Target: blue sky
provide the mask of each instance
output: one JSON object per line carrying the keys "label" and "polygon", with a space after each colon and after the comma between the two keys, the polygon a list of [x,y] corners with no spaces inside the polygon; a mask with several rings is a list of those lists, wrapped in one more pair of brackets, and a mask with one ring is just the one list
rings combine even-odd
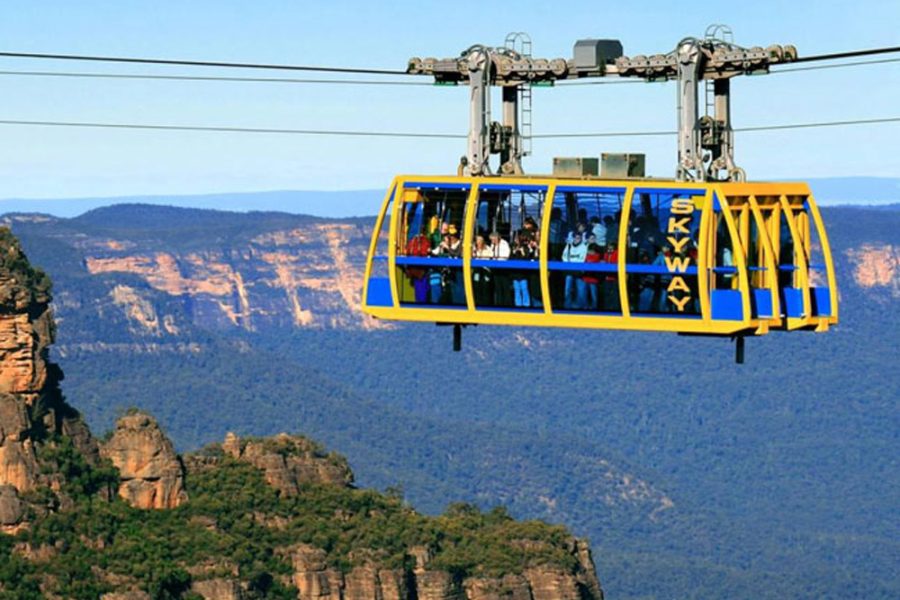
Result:
{"label": "blue sky", "polygon": [[[669,51],[685,35],[701,35],[711,21],[730,24],[740,45],[795,44],[802,55],[899,44],[900,1],[802,2],[679,3],[656,1],[611,4],[593,1],[496,3],[354,2],[253,1],[2,1],[0,48],[20,52],[75,53],[403,69],[409,56],[452,56],[473,43],[500,44],[508,31],[529,31],[537,56],[570,57],[574,40],[586,37],[619,37],[629,55]],[[380,189],[398,172],[444,173],[453,171],[465,144],[460,140],[374,139],[59,129],[0,126],[0,198],[99,196],[220,192],[284,189]],[[464,133],[468,119],[465,88],[332,86],[55,79],[0,76],[0,119],[128,122],[290,128],[364,129]],[[900,116],[900,63],[739,79],[733,84],[735,126]],[[864,175],[900,176],[899,124],[738,135],[737,158],[752,179]],[[535,92],[535,133],[672,129],[675,124],[674,84],[659,84],[540,89]],[[673,172],[675,138],[619,138],[584,140],[535,140],[535,154],[525,165],[529,172],[547,171],[554,155],[595,155],[607,151],[646,152],[649,173],[667,177]],[[63,70],[182,74],[237,75],[235,71],[0,59],[0,70]]]}

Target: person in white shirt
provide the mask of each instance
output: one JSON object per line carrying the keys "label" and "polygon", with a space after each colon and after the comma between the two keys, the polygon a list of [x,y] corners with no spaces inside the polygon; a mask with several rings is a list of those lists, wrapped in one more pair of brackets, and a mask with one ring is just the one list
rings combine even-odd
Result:
{"label": "person in white shirt", "polygon": [[601,222],[600,218],[595,216],[591,218],[591,232],[595,238],[595,243],[605,248],[607,241],[607,227]]}
{"label": "person in white shirt", "polygon": [[495,231],[490,234],[492,258],[497,259],[509,259],[511,251],[509,243],[501,237],[499,233]]}
{"label": "person in white shirt", "polygon": [[[568,271],[566,274],[565,284],[564,307],[566,309],[583,310],[586,305],[586,286],[581,273],[576,271]],[[563,262],[576,263],[584,263],[587,253],[587,246],[583,241],[581,233],[575,233],[572,238],[571,242],[566,244],[562,258]]]}
{"label": "person in white shirt", "polygon": [[[472,276],[475,300],[476,306],[490,306],[493,301],[492,279],[493,275],[490,269],[482,267],[474,267]],[[473,247],[473,259],[492,259],[493,255],[492,248],[486,242],[484,235],[478,234],[475,238],[475,243]]]}
{"label": "person in white shirt", "polygon": [[[503,307],[513,306],[512,283],[507,270],[501,268],[493,270],[494,301],[496,306]],[[511,249],[509,244],[496,230],[490,234],[491,246],[491,257],[496,260],[505,260],[509,259],[511,253]]]}

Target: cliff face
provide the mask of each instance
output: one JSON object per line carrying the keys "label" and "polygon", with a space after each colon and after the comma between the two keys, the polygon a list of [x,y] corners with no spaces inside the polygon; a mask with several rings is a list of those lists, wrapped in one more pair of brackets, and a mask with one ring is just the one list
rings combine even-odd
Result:
{"label": "cliff face", "polygon": [[291,549],[292,581],[298,590],[300,600],[502,600],[601,600],[603,595],[589,552],[584,542],[572,538],[568,550],[579,560],[573,569],[548,566],[540,566],[527,569],[522,574],[510,574],[494,577],[462,577],[431,565],[432,553],[427,547],[410,548],[410,555],[415,565],[407,569],[390,569],[371,561],[345,572],[327,566],[326,553],[320,549],[301,544]]}
{"label": "cliff face", "polygon": [[50,306],[50,283],[46,275],[30,266],[18,243],[6,229],[0,229],[0,491],[0,527],[11,528],[18,526],[24,513],[18,506],[18,496],[44,484],[58,488],[62,482],[60,474],[42,472],[40,454],[43,447],[53,446],[61,435],[68,438],[90,463],[97,461],[97,445],[77,412],[64,401],[59,387],[62,371],[48,359],[48,347],[53,342],[54,326]]}
{"label": "cliff face", "polygon": [[846,250],[846,255],[854,265],[853,278],[860,287],[870,289],[883,289],[889,292],[892,298],[900,298],[900,247],[889,244],[865,244],[857,248]]}
{"label": "cliff face", "polygon": [[[141,278],[153,289],[174,297],[189,300],[189,318],[196,324],[221,328],[235,327],[250,331],[277,326],[324,328],[329,327],[370,328],[380,326],[360,313],[362,281],[370,232],[364,226],[347,223],[313,223],[290,229],[269,231],[236,243],[226,250],[208,248],[184,251],[161,251],[152,245],[131,243],[110,239],[84,241],[81,246],[87,271],[93,275],[132,274]],[[134,329],[151,336],[177,332],[176,316],[159,314],[141,291],[133,287],[121,285],[111,291],[111,300],[125,310]]]}

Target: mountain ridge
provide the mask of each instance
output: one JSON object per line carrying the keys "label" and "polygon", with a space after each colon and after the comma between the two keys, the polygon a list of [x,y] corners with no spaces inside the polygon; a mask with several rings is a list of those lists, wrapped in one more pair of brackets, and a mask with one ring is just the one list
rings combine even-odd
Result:
{"label": "mountain ridge", "polygon": [[[340,191],[280,190],[198,194],[136,195],[103,197],[99,198],[43,199],[14,198],[0,199],[0,213],[45,213],[60,217],[74,217],[96,208],[113,205],[138,203],[154,205],[168,205],[189,208],[226,210],[240,212],[260,211],[265,212],[285,212],[291,214],[312,214],[327,218],[360,217],[378,213],[384,194],[384,188]],[[823,205],[887,205],[900,203],[900,178],[856,176],[842,177],[812,178],[801,180],[809,183],[819,203]],[[775,180],[762,177],[762,181]]]}

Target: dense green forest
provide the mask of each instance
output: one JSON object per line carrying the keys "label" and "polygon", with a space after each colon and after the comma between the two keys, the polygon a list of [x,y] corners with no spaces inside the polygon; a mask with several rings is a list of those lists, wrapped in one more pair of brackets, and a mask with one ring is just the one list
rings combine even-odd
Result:
{"label": "dense green forest", "polygon": [[[66,499],[66,508],[47,513],[45,508],[57,508],[57,495],[48,488],[33,489],[24,498],[42,510],[28,515],[32,526],[15,536],[0,535],[0,598],[23,600],[42,598],[51,593],[64,598],[94,600],[106,592],[134,587],[148,592],[155,599],[200,597],[190,593],[192,579],[235,578],[249,583],[249,597],[295,599],[298,591],[291,585],[290,548],[304,543],[326,551],[329,566],[345,572],[372,559],[382,568],[412,570],[410,548],[424,545],[434,553],[428,568],[448,571],[461,579],[470,576],[500,577],[506,574],[520,574],[527,567],[548,565],[574,571],[576,560],[567,546],[571,536],[564,528],[535,521],[514,521],[503,508],[484,513],[472,504],[456,503],[438,517],[426,517],[412,510],[396,492],[387,494],[332,485],[305,484],[296,495],[284,496],[265,483],[261,470],[225,455],[219,446],[206,447],[196,454],[187,481],[190,501],[174,510],[135,510],[116,497],[110,502],[103,498],[118,486],[118,473],[108,464],[90,467],[68,441],[62,439],[39,456],[45,468],[67,478],[59,494]],[[206,564],[201,575],[195,570]]]}
{"label": "dense green forest", "polygon": [[[848,252],[865,244],[900,246],[900,211],[834,208],[824,210],[838,267],[842,306],[842,325],[827,334],[774,335],[748,342],[748,364],[736,366],[728,341],[624,333],[476,328],[465,331],[463,354],[449,353],[449,331],[424,324],[388,331],[292,330],[234,333],[201,329],[185,330],[179,339],[200,343],[202,352],[131,352],[78,346],[89,341],[130,342],[136,338],[114,315],[102,320],[86,309],[65,309],[58,340],[69,349],[60,361],[67,375],[63,390],[97,430],[109,429],[117,412],[136,405],[155,413],[182,451],[201,447],[231,431],[262,436],[284,430],[306,433],[347,455],[362,486],[402,487],[404,498],[427,513],[438,514],[454,498],[488,509],[504,504],[512,515],[564,523],[591,540],[603,588],[615,598],[844,597],[889,598],[900,596],[897,469],[900,381],[895,365],[900,326],[897,295],[891,287],[859,288]],[[48,269],[57,287],[87,306],[108,284],[88,275],[61,228],[52,236],[36,225],[17,229],[32,260]],[[209,225],[212,237],[200,239],[207,226],[199,210],[193,227],[160,234],[179,215],[152,212],[155,225],[126,234],[172,244],[229,246],[230,240],[302,217],[262,215],[215,216]],[[98,225],[90,215],[57,226],[73,233],[116,230],[118,220],[107,213]],[[158,305],[181,311],[179,298],[159,293]],[[137,276],[117,274],[108,279],[146,286]]]}

